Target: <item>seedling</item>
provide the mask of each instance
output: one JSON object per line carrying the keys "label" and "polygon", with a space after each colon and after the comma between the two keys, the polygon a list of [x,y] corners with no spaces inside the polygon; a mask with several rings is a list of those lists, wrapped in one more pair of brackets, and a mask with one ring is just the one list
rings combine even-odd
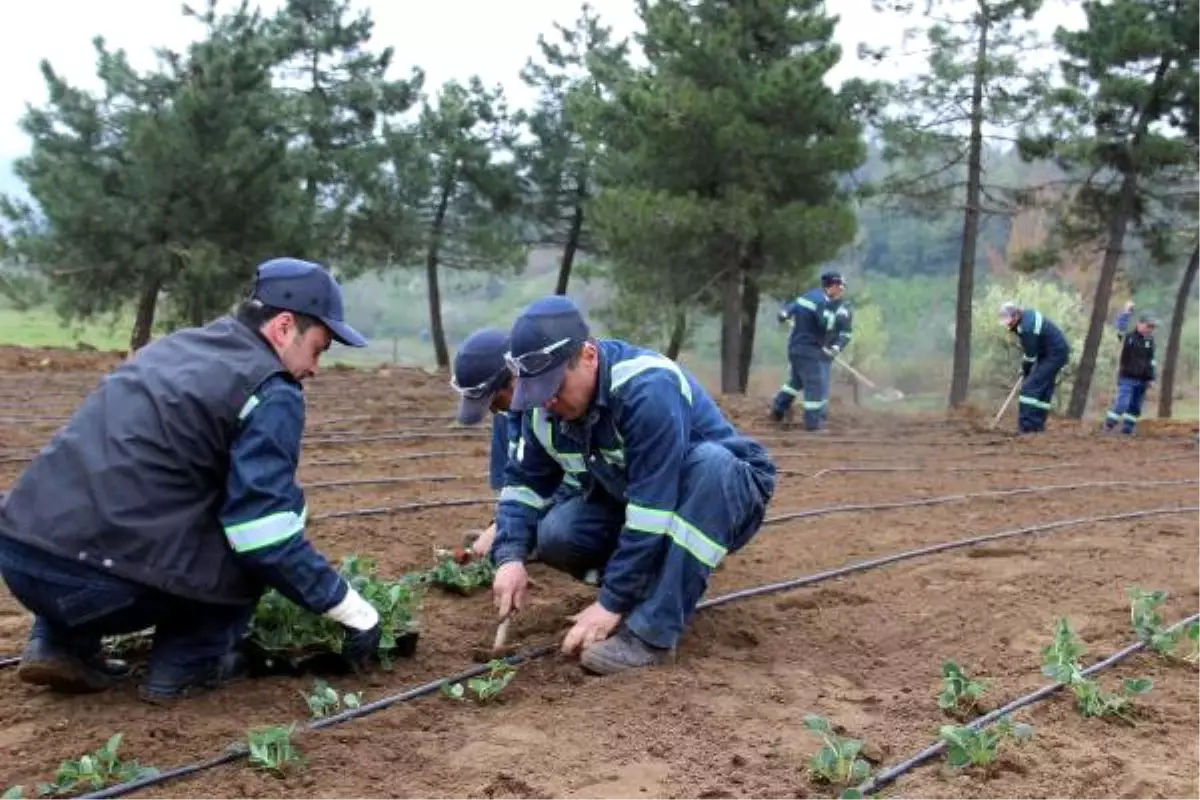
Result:
{"label": "seedling", "polygon": [[1131,709],[1133,697],[1148,692],[1152,687],[1152,681],[1146,678],[1126,679],[1119,694],[1106,693],[1098,683],[1083,675],[1078,659],[1087,649],[1078,640],[1064,617],[1057,621],[1055,638],[1051,645],[1043,650],[1043,672],[1053,679],[1069,686],[1075,696],[1077,709],[1083,716],[1094,717],[1115,716],[1132,723]]}
{"label": "seedling", "polygon": [[[322,652],[340,652],[345,633],[341,625],[325,617],[312,614],[300,608],[275,590],[269,590],[260,598],[249,631],[250,639],[265,651],[285,655],[301,655]],[[379,657],[385,667],[390,665],[389,654],[396,648],[398,637],[415,630],[414,613],[417,602],[416,582],[410,578],[388,581],[378,577],[375,561],[371,558],[352,555],[345,558],[339,571],[349,584],[378,610],[383,633],[379,647]]]}
{"label": "seedling", "polygon": [[361,705],[362,693],[345,693],[341,695],[325,681],[319,679],[315,681],[313,693],[307,695],[302,694],[313,718],[319,718],[331,715],[343,709],[358,709]]}
{"label": "seedling", "polygon": [[[1196,651],[1199,625],[1195,622],[1185,627],[1172,630],[1167,629],[1160,613],[1159,609],[1168,597],[1166,592],[1161,590],[1148,592],[1135,585],[1129,589],[1131,625],[1139,638],[1155,651],[1170,658],[1176,658],[1195,664],[1197,660]],[[1187,649],[1181,656],[1178,652],[1184,644],[1188,645]]]}
{"label": "seedling", "polygon": [[[63,761],[56,772],[52,783],[43,783],[38,786],[38,797],[64,797],[101,789],[107,786],[157,774],[157,769],[141,766],[135,761],[122,762],[117,755],[123,736],[120,732],[110,737],[104,745],[92,753],[82,756],[77,760]],[[17,785],[7,788],[2,798],[24,798],[24,786]]]}
{"label": "seedling", "polygon": [[864,743],[860,740],[839,737],[825,719],[817,715],[807,714],[804,718],[805,728],[819,735],[823,744],[819,751],[811,758],[808,769],[813,779],[841,786],[857,785],[869,777],[870,767],[866,761],[858,757]]}
{"label": "seedling", "polygon": [[1024,724],[1013,724],[1008,717],[1004,716],[991,726],[978,730],[964,726],[944,725],[939,729],[939,738],[947,744],[947,763],[954,768],[963,768],[969,766],[979,766],[987,770],[997,757],[1001,743],[1010,738],[1019,742],[1027,741],[1033,734],[1032,726]]}
{"label": "seedling", "polygon": [[458,563],[452,555],[441,559],[436,567],[429,571],[428,580],[437,586],[466,595],[470,594],[479,589],[490,587],[492,583],[496,570],[490,559],[479,559],[463,564]]}
{"label": "seedling", "polygon": [[942,668],[943,687],[938,696],[938,706],[944,711],[956,716],[965,716],[977,708],[979,698],[986,692],[986,686],[983,682],[972,680],[954,661],[945,661]]}
{"label": "seedling", "polygon": [[294,724],[287,726],[272,726],[255,729],[248,732],[249,762],[253,767],[282,776],[289,765],[303,766],[305,762],[303,757],[291,742],[291,736],[295,728]]}
{"label": "seedling", "polygon": [[477,702],[484,703],[492,701],[508,686],[515,677],[517,669],[503,660],[498,659],[489,662],[489,671],[483,676],[472,678],[467,681],[465,686],[461,683],[443,684],[440,691],[448,698],[464,702],[471,695]]}

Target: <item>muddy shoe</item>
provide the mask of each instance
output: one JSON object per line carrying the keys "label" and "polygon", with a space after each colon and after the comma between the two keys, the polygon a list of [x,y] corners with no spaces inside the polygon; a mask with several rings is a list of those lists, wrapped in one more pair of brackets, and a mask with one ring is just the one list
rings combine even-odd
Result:
{"label": "muddy shoe", "polygon": [[211,659],[197,666],[186,669],[172,665],[156,667],[152,664],[145,681],[139,688],[139,697],[144,701],[156,704],[166,704],[211,690],[239,680],[247,675],[249,664],[247,658],[241,652],[233,652],[223,656]]}
{"label": "muddy shoe", "polygon": [[46,686],[56,691],[75,694],[100,692],[111,687],[129,674],[129,666],[124,662],[99,656],[83,659],[62,649],[43,639],[34,639],[29,642],[22,654],[17,673],[18,679],[33,685]]}
{"label": "muddy shoe", "polygon": [[581,655],[581,665],[588,671],[601,675],[609,675],[631,670],[675,662],[675,649],[666,649],[650,646],[627,629],[622,629],[618,634],[585,649]]}

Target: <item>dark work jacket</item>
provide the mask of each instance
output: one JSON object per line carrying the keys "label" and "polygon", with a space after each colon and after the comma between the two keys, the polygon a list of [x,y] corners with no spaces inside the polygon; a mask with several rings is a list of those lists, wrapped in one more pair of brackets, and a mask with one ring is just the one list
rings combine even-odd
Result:
{"label": "dark work jacket", "polygon": [[278,373],[290,377],[273,350],[258,334],[229,316],[199,328],[182,329],[153,342],[106,376],[61,430],[26,469],[0,509],[0,534],[59,556],[83,562],[126,579],[179,597],[220,604],[245,604],[259,597],[263,581],[242,565],[228,543],[219,515],[226,494],[231,445],[237,435],[239,418],[262,383]]}

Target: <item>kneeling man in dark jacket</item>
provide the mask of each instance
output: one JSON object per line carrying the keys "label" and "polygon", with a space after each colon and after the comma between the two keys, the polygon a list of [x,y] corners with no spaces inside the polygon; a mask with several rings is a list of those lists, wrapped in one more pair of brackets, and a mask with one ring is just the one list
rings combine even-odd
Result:
{"label": "kneeling man in dark jacket", "polygon": [[171,700],[237,677],[245,667],[238,650],[262,591],[272,586],[300,606],[338,621],[347,629],[343,654],[358,664],[374,655],[380,638],[379,615],[305,538],[306,503],[296,479],[306,409],[300,382],[315,375],[319,359],[333,341],[361,348],[367,341],[344,321],[342,291],[328,270],[309,262],[281,257],[259,265],[255,290],[232,317],[169,334],[150,344],[109,374],[24,472],[0,508],[0,572],[12,595],[37,616],[17,674],[23,681],[68,692],[100,691],[128,674],[125,664],[102,657],[101,637],[155,627],[148,672],[139,693],[148,701]]}

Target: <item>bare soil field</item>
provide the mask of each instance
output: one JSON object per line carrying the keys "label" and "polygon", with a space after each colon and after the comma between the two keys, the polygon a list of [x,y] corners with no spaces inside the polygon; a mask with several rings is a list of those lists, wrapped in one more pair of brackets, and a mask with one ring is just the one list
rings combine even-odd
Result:
{"label": "bare soil field", "polygon": [[[805,714],[821,714],[843,734],[866,741],[864,754],[876,770],[903,760],[933,741],[948,719],[936,705],[942,663],[950,658],[989,685],[982,704],[989,710],[1047,683],[1040,661],[1058,618],[1066,617],[1089,649],[1081,661],[1088,665],[1134,641],[1126,590],[1133,585],[1170,592],[1163,614],[1170,622],[1198,612],[1198,514],[1186,511],[1078,524],[980,546],[945,551],[700,612],[681,644],[677,664],[612,678],[588,677],[573,660],[553,655],[525,664],[497,702],[479,706],[434,695],[294,739],[308,763],[277,778],[238,761],[138,792],[144,797],[833,797],[839,790],[813,781],[805,769],[820,743],[803,725]],[[922,546],[1051,522],[1197,505],[1197,454],[1191,425],[1147,424],[1136,439],[1103,437],[1092,429],[1059,420],[1042,436],[1018,439],[974,416],[893,416],[834,406],[828,436],[768,423],[763,398],[723,402],[735,421],[770,447],[781,473],[770,510],[771,524],[713,575],[708,596],[812,574]],[[329,370],[308,384],[309,428],[301,471],[312,515],[377,508],[391,511],[315,521],[307,534],[334,561],[352,553],[374,556],[386,575],[429,568],[435,547],[457,545],[465,531],[485,526],[493,511],[486,479],[488,430],[452,426],[454,399],[444,376],[396,368],[370,371]],[[940,757],[905,774],[884,793],[896,797],[1198,797],[1200,692],[1194,667],[1143,651],[1098,678],[1111,691],[1126,677],[1150,677],[1154,688],[1138,699],[1132,724],[1082,717],[1067,692],[1017,712],[1013,719],[1034,726],[1032,741],[1006,749],[991,771],[951,770]],[[133,684],[95,696],[65,698],[21,684],[10,667],[0,671],[0,788],[49,780],[60,761],[92,751],[117,731],[124,733],[121,755],[164,770],[218,754],[253,727],[306,721],[312,677],[248,680],[167,708],[140,703]],[[0,349],[0,492],[5,489],[119,355]],[[422,598],[417,656],[362,677],[333,680],[334,686],[376,700],[471,667],[471,649],[488,644],[496,626],[487,593],[462,597],[430,589]],[[551,642],[568,628],[565,617],[589,603],[594,590],[535,564],[532,605],[514,620],[512,639],[526,647]],[[19,654],[31,619],[0,587],[0,656]],[[449,499],[478,499],[474,505],[413,510],[405,505]]]}

